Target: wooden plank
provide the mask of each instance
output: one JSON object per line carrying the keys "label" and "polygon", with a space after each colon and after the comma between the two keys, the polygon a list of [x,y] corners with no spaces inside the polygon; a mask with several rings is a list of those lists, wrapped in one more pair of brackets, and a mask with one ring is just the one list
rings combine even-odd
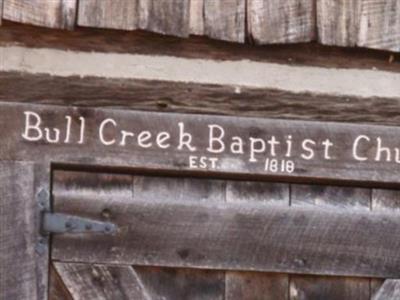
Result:
{"label": "wooden plank", "polygon": [[[222,271],[213,271],[185,269],[157,268],[134,267],[152,299],[208,299],[223,300],[225,293],[225,273]],[[144,176],[134,176],[134,194],[133,198],[140,199],[149,203],[161,198],[163,202],[170,201],[175,201],[188,204],[202,202],[210,202],[219,203],[225,201],[225,195],[226,185],[225,181],[217,180],[203,180],[191,178],[156,177]],[[182,249],[179,253],[183,256],[187,255],[188,250]]]}
{"label": "wooden plank", "polygon": [[362,278],[330,277],[301,276],[294,276],[291,278],[290,299],[307,299],[346,300],[370,300],[369,289],[369,280]]}
{"label": "wooden plank", "polygon": [[[79,109],[4,103],[0,111],[0,124],[4,129],[0,134],[0,138],[8,146],[0,155],[3,159],[26,159],[50,161],[61,163],[76,163],[90,165],[138,168],[150,170],[180,171],[195,174],[243,176],[302,181],[326,182],[326,181],[394,184],[400,181],[395,170],[400,167],[399,160],[400,151],[397,138],[399,134],[399,127],[371,126],[360,126],[347,124],[222,117],[216,116],[152,113],[105,109]],[[68,115],[71,119],[71,126],[68,126]]]}
{"label": "wooden plank", "polygon": [[242,272],[228,272],[226,284],[226,300],[253,300],[257,299],[268,300],[288,300],[288,274],[270,273]]}
{"label": "wooden plank", "polygon": [[120,299],[150,299],[135,272],[130,266],[116,266],[94,265],[83,263],[75,264],[55,262],[54,265],[61,278],[64,282],[71,295],[74,300]]}
{"label": "wooden plank", "polygon": [[248,0],[248,11],[247,16],[248,20],[249,34],[252,40],[257,44],[280,43],[290,43],[307,42],[315,39],[316,34],[315,15],[315,5],[313,0],[292,0],[288,1],[270,0]]}
{"label": "wooden plank", "polygon": [[[233,272],[231,271],[226,273],[226,300],[248,300],[253,299],[276,300],[287,300],[289,288],[289,276],[286,274],[260,273],[250,272]],[[285,207],[289,206],[289,184],[240,181],[227,181],[226,200],[229,203],[240,203],[252,205],[256,204],[267,205],[276,205]]]}
{"label": "wooden plank", "polygon": [[49,300],[73,300],[72,296],[71,295],[65,285],[61,277],[60,277],[53,264],[50,266],[49,277]]}
{"label": "wooden plank", "polygon": [[311,274],[387,277],[399,276],[400,257],[397,250],[399,246],[400,219],[392,214],[373,214],[361,211],[347,211],[325,210],[310,208],[290,208],[274,205],[253,205],[238,203],[221,203],[217,201],[165,201],[162,197],[151,201],[141,200],[136,193],[134,199],[119,200],[113,196],[110,203],[110,197],[96,197],[96,201],[79,197],[60,197],[55,193],[54,211],[79,215],[97,219],[106,207],[110,212],[111,219],[120,229],[115,236],[78,234],[54,236],[52,254],[54,259],[66,261],[81,261],[117,264],[140,264],[161,266],[284,272],[299,272]]}
{"label": "wooden plank", "polygon": [[387,0],[389,1],[381,0],[363,0],[361,6],[359,32],[357,45],[359,46],[371,48],[388,50],[396,52],[400,52],[400,4],[398,0]]}
{"label": "wooden plank", "polygon": [[367,188],[359,188],[347,187],[331,186],[309,185],[292,185],[291,194],[291,205],[295,207],[296,206],[302,207],[307,206],[316,207],[319,209],[328,209],[326,210],[338,209],[346,211],[351,210],[357,210],[368,211],[370,210],[371,194],[371,190]]}
{"label": "wooden plank", "polygon": [[37,233],[38,232],[36,211],[37,207],[36,200],[34,196],[34,168],[33,164],[25,162],[0,162],[0,275],[0,299],[46,299],[45,294],[43,294],[41,277],[40,272],[40,254],[36,253]]}
{"label": "wooden plank", "polygon": [[[101,30],[85,27],[77,27],[74,31],[54,30],[5,21],[0,32],[0,45],[4,46],[15,45],[37,48],[47,48],[91,52],[140,54],[149,55],[159,55],[189,58],[198,58],[214,60],[250,60],[258,62],[275,62],[281,64],[315,66],[331,68],[378,70],[386,70],[398,73],[400,69],[400,54],[392,53],[393,59],[389,61],[389,53],[361,48],[327,47],[314,43],[286,44],[279,44],[259,46],[255,47],[248,44],[230,43],[197,36],[186,39],[170,36],[157,35],[143,31],[129,31]],[[318,103],[324,102],[332,96],[309,95],[305,97],[312,103],[318,99]],[[360,106],[362,113],[354,115],[369,115],[365,107],[376,109],[377,105],[368,105]],[[250,102],[256,101],[265,95],[265,91],[261,91]],[[126,80],[119,87],[124,89],[130,84],[131,80]],[[107,86],[111,82],[108,78],[102,85]],[[361,101],[377,101],[381,99],[365,99]],[[349,103],[344,100],[338,109]],[[281,97],[285,96],[285,91],[279,91]],[[166,92],[178,83],[175,83],[163,92]],[[203,101],[193,101],[193,105]],[[316,109],[322,114],[326,111]],[[291,107],[291,105],[282,105],[282,107]],[[80,95],[76,94],[70,100]],[[242,91],[247,89],[242,86]],[[263,103],[269,103],[269,99]],[[224,99],[221,104],[228,100]],[[114,78],[112,82],[117,82]],[[155,88],[155,84],[150,84]],[[234,90],[230,86],[230,91]],[[89,80],[85,78],[81,80]]]}
{"label": "wooden plank", "polygon": [[[400,212],[400,190],[375,189],[373,189],[372,192],[371,210],[374,212],[384,212],[391,213],[395,215],[399,216]],[[371,279],[371,295],[378,295],[379,291],[381,288],[384,281],[381,279]],[[385,287],[382,291],[383,295],[385,294]]]}
{"label": "wooden plank", "polygon": [[58,195],[65,196],[69,195],[79,197],[99,197],[110,198],[112,196],[123,199],[130,199],[133,194],[133,178],[129,175],[119,174],[97,173],[76,172],[72,171],[64,172],[59,171],[54,173],[53,178],[53,190],[57,192]]}
{"label": "wooden plank", "polygon": [[[66,78],[44,75],[33,75],[17,73],[0,73],[0,100],[4,101],[21,102],[88,107],[122,108],[128,110],[138,110],[168,112],[240,116],[267,118],[275,118],[320,121],[329,121],[400,126],[400,116],[396,113],[400,100],[383,98],[354,98],[319,95],[299,94],[268,89],[241,88],[241,93],[237,94],[233,88],[228,86],[216,86],[155,81],[70,77]],[[323,103],[324,109],[319,109]],[[24,89],[28,85],[31,89]],[[244,102],[243,99],[252,99]]]}
{"label": "wooden plank", "polygon": [[140,267],[136,266],[134,268],[137,275],[149,296],[148,300],[172,300],[179,299],[220,300],[224,300],[225,285],[224,276],[224,272],[220,271],[181,269],[150,267]]}
{"label": "wooden plank", "polygon": [[392,300],[399,299],[400,297],[400,280],[396,279],[387,279],[377,293],[373,296],[372,300]]}
{"label": "wooden plank", "polygon": [[190,1],[190,34],[197,35],[204,35],[204,0],[197,0],[193,1],[194,0]]}
{"label": "wooden plank", "polygon": [[77,3],[76,5],[76,0],[54,0],[50,1],[32,0],[4,0],[3,9],[3,18],[9,20],[22,23],[48,27],[52,28],[73,29],[75,24]]}
{"label": "wooden plank", "polygon": [[245,0],[221,0],[217,1],[213,0],[204,0],[204,33],[209,37],[216,39],[227,41],[245,43]]}
{"label": "wooden plank", "polygon": [[138,0],[85,0],[79,2],[78,17],[78,25],[82,26],[117,29],[130,30],[137,29],[139,20],[138,9]]}
{"label": "wooden plank", "polygon": [[[121,108],[128,110],[138,110],[185,113],[242,116],[251,117],[292,119],[318,121],[333,121],[366,124],[375,124],[400,126],[400,116],[396,112],[399,105],[399,99],[339,97],[324,95],[310,95],[306,93],[293,93],[268,89],[241,88],[241,93],[237,94],[233,88],[228,86],[216,86],[155,81],[90,78],[70,77],[66,78],[44,75],[33,75],[17,73],[0,73],[0,101],[27,102],[39,104],[50,104],[66,106]],[[24,89],[28,85],[31,89]],[[243,99],[252,99],[244,102]],[[324,109],[320,109],[323,103]]]}
{"label": "wooden plank", "polygon": [[189,35],[190,21],[190,0],[139,0],[139,11],[140,17],[139,28],[153,32],[181,37],[186,37]]}
{"label": "wooden plank", "polygon": [[[315,209],[341,212],[362,212],[369,213],[371,198],[371,190],[367,189],[347,187],[321,186],[304,185],[291,185],[291,203],[292,207],[314,207]],[[293,275],[290,279],[290,299],[319,299],[334,300],[338,299],[349,300],[370,300],[370,280],[366,278],[336,277],[322,277]]]}
{"label": "wooden plank", "polygon": [[3,11],[3,0],[0,0],[0,27],[2,23]]}
{"label": "wooden plank", "polygon": [[325,45],[344,46],[349,46],[353,47],[357,44],[361,9],[362,0],[348,0],[350,1],[343,0],[337,1],[321,0],[317,0],[317,15],[318,41]]}
{"label": "wooden plank", "polygon": [[157,201],[157,199],[162,199],[165,201],[176,201],[180,202],[195,201],[208,201],[220,202],[225,200],[225,189],[226,183],[221,180],[212,180],[188,178],[161,177],[141,176],[135,176],[134,181],[134,196],[144,201]]}

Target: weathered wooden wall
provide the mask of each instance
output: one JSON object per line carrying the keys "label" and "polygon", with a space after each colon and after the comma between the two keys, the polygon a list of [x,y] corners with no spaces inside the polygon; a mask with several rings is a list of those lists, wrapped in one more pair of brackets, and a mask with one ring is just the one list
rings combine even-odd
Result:
{"label": "weathered wooden wall", "polygon": [[[120,261],[108,266],[101,246],[92,251],[99,244],[88,242],[86,238],[74,237],[81,243],[71,243],[61,246],[59,241],[69,237],[59,236],[55,242],[55,249],[50,288],[50,295],[59,295],[59,299],[113,299],[123,295],[129,299],[225,299],[229,300],[256,299],[286,300],[307,299],[343,300],[396,299],[399,292],[399,280],[387,280],[382,286],[383,280],[364,277],[316,276],[285,273],[267,273],[216,269],[215,261],[207,260],[209,270],[173,268],[174,255],[154,257],[155,251],[145,259],[156,259],[159,267],[128,265]],[[98,216],[124,224],[126,232],[133,228],[126,225],[133,220],[146,224],[149,236],[155,233],[150,227],[157,227],[158,222],[147,222],[152,214],[144,214],[132,209],[131,205],[137,201],[150,205],[172,203],[196,207],[208,204],[229,207],[255,207],[259,209],[295,211],[305,209],[319,213],[348,214],[361,215],[368,218],[383,212],[397,217],[396,207],[400,196],[399,191],[333,186],[315,186],[278,183],[162,177],[135,176],[114,174],[55,171],[54,179],[55,210]],[[201,261],[202,247],[190,246],[186,256],[177,258],[189,265]],[[203,222],[208,214],[199,214],[192,222],[196,223],[198,239],[204,238],[208,233],[200,233],[201,226],[209,228],[214,221]],[[127,247],[126,243],[112,247],[121,257],[134,257],[137,253],[119,247]],[[237,239],[231,251],[226,251],[216,259],[222,261],[233,252],[237,251],[244,242]],[[352,265],[370,265],[356,258],[362,248],[358,248],[355,252],[347,252],[355,258],[346,268]],[[252,257],[257,260],[253,250],[258,249],[250,244],[246,246],[247,254],[241,258]],[[79,257],[84,251],[94,253],[97,263],[93,265],[87,257]],[[293,241],[277,240],[270,242],[284,248]],[[371,224],[361,227],[353,227],[352,232],[358,234]],[[99,237],[114,244],[120,237]],[[252,227],[256,224],[248,221],[241,229]],[[151,243],[152,239],[139,238],[142,244]],[[185,216],[180,216],[181,224],[189,224]],[[103,204],[98,205],[89,200],[94,197]],[[323,252],[327,248],[321,244],[317,249]],[[318,261],[333,262],[319,256]],[[302,240],[297,240],[302,246],[308,243]],[[356,241],[346,238],[348,245]],[[185,237],[194,231],[184,231]],[[335,260],[335,272],[340,272]],[[227,222],[241,222],[239,218]],[[162,210],[162,204],[154,208]],[[265,252],[273,254],[269,247]],[[310,260],[305,260],[305,264],[310,265]],[[299,255],[294,249],[293,256]],[[335,235],[335,239],[340,239],[340,235]],[[307,218],[299,222],[308,222]]]}
{"label": "weathered wooden wall", "polygon": [[340,0],[336,1],[322,0],[292,0],[288,1],[270,0],[161,0],[135,0],[129,1],[119,0],[115,1],[107,0],[55,0],[51,1],[11,0],[3,0],[3,19],[24,23],[54,28],[73,29],[75,25],[82,26],[128,30],[141,29],[158,33],[183,37],[187,37],[191,34],[204,35],[214,39],[241,43],[252,42],[259,45],[264,44],[309,42],[315,40],[325,45],[356,46],[400,52],[400,0]]}

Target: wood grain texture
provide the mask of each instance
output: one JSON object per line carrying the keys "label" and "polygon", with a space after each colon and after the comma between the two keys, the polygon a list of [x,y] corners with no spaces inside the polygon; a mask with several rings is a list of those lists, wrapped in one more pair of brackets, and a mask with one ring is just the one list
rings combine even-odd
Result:
{"label": "wood grain texture", "polygon": [[76,0],[54,0],[50,1],[32,0],[4,0],[3,9],[3,18],[9,20],[22,23],[48,27],[52,28],[71,29],[74,27],[76,18],[77,2]]}
{"label": "wood grain texture", "polygon": [[190,34],[197,35],[203,35],[204,33],[204,0],[191,0],[190,3]]}
{"label": "wood grain texture", "polygon": [[396,0],[363,0],[361,6],[360,22],[357,46],[380,49],[384,49],[396,52],[400,52],[400,1]]}
{"label": "wood grain texture", "polygon": [[[152,299],[196,299],[203,300],[210,299],[221,300],[225,299],[225,272],[221,271],[212,271],[188,269],[135,267],[135,268]],[[134,199],[142,199],[149,203],[157,202],[160,198],[163,202],[176,201],[190,205],[192,203],[224,202],[226,185],[225,181],[219,180],[204,180],[192,178],[184,178],[141,176],[134,176]],[[179,254],[183,256],[187,255],[188,250],[183,249]],[[147,236],[145,239],[152,238]],[[151,252],[147,253],[151,256]]]}
{"label": "wood grain texture", "polygon": [[400,280],[398,279],[387,279],[383,284],[376,294],[373,295],[372,300],[392,300],[399,299],[400,297]]}
{"label": "wood grain texture", "polygon": [[182,37],[188,37],[190,30],[190,0],[139,0],[139,16],[140,14],[139,28],[153,32]]}
{"label": "wood grain texture", "polygon": [[327,300],[370,300],[369,287],[369,280],[362,278],[331,277],[302,276],[291,276],[290,299],[293,300],[322,299]]}
{"label": "wood grain texture", "polygon": [[[371,210],[374,212],[384,212],[391,213],[397,216],[400,216],[400,190],[396,190],[372,189]],[[393,283],[389,283],[388,286],[380,290],[385,280],[373,279],[371,281],[371,296],[374,296],[373,299],[377,298],[382,297],[381,299],[391,299],[389,296]],[[396,297],[392,298],[396,300]],[[391,281],[387,279],[386,281]]]}
{"label": "wood grain texture", "polygon": [[204,0],[204,19],[205,35],[212,38],[220,40],[243,43],[245,42],[245,0]]}
{"label": "wood grain texture", "polygon": [[[295,44],[279,44],[259,46],[255,47],[247,44],[232,43],[208,39],[204,37],[196,36],[186,39],[169,36],[162,36],[143,31],[131,31],[101,30],[84,27],[78,27],[73,31],[52,30],[47,28],[29,26],[7,21],[4,21],[0,33],[0,45],[20,45],[37,48],[47,48],[91,52],[144,54],[149,55],[165,55],[188,58],[201,58],[215,60],[251,60],[259,62],[275,62],[280,64],[318,66],[330,68],[349,68],[386,70],[399,73],[400,67],[400,54],[394,53],[390,54],[384,51],[370,50],[359,48],[332,47],[322,46],[314,42]],[[391,54],[394,58],[389,60]]]}
{"label": "wood grain texture", "polygon": [[190,300],[194,299],[199,300],[225,300],[224,296],[225,290],[224,271],[218,271],[201,270],[149,267],[143,267],[135,266],[134,269],[141,283],[146,290],[149,300],[176,300],[174,299]]}
{"label": "wood grain texture", "polygon": [[318,41],[325,45],[347,46],[354,47],[357,43],[360,24],[359,25],[360,20],[361,6],[362,0],[343,0],[337,1],[321,0],[317,0],[317,15]]}
{"label": "wood grain texture", "polygon": [[54,264],[57,271],[74,300],[91,300],[138,299],[150,299],[143,287],[142,283],[133,269],[129,266],[115,266],[99,265],[82,263],[76,264],[55,262]]}
{"label": "wood grain texture", "polygon": [[138,4],[138,0],[82,0],[79,1],[78,16],[78,25],[83,26],[103,28],[107,28],[129,30],[137,29],[139,23]]}
{"label": "wood grain texture", "polygon": [[[240,94],[236,93],[234,87],[149,81],[70,77],[66,78],[44,75],[34,75],[15,73],[0,73],[0,100],[4,101],[88,107],[121,108],[148,111],[171,112],[199,114],[210,114],[270,118],[345,122],[366,124],[364,123],[400,126],[400,116],[397,112],[400,105],[400,99],[370,98],[366,99],[362,98],[337,97],[328,95],[314,95],[306,93],[296,94],[277,90],[242,88]],[[30,85],[30,89],[23,88]]]}
{"label": "wood grain texture", "polygon": [[299,207],[309,206],[316,207],[319,209],[325,209],[329,210],[338,209],[345,211],[352,210],[370,211],[371,190],[367,188],[340,187],[336,186],[306,185],[292,185],[291,192],[291,205],[294,207],[298,206]]}
{"label": "wood grain texture", "polygon": [[225,181],[220,180],[185,178],[142,176],[135,176],[134,181],[134,197],[149,202],[157,201],[161,199],[165,201],[192,202],[192,201],[209,202],[223,202],[225,199],[225,188],[226,184]]}
{"label": "wood grain texture", "polygon": [[38,300],[45,299],[44,294],[41,294],[42,284],[39,273],[40,267],[38,267],[38,255],[35,249],[37,241],[37,236],[38,228],[36,212],[36,200],[34,196],[34,169],[33,164],[24,162],[0,162],[0,275],[0,299],[27,299]]}
{"label": "wood grain texture", "polygon": [[[289,276],[286,274],[281,274],[246,272],[236,272],[228,271],[226,274],[226,300],[254,300],[258,299],[269,300],[287,300],[289,288]],[[229,203],[239,203],[251,205],[264,205],[269,206],[274,205],[286,207],[289,206],[289,201],[290,193],[288,184],[271,183],[261,182],[237,181],[228,181],[226,188],[226,201]]]}
{"label": "wood grain texture", "polygon": [[[207,115],[172,114],[102,109],[65,108],[41,105],[37,106],[24,104],[6,103],[1,105],[0,118],[4,130],[0,137],[8,146],[8,151],[2,151],[1,156],[5,159],[27,159],[81,164],[107,167],[137,168],[148,171],[181,172],[206,176],[229,176],[233,178],[250,178],[303,182],[312,181],[316,183],[329,182],[372,184],[376,187],[388,187],[398,183],[399,178],[393,170],[399,167],[397,138],[398,127],[375,126],[334,123],[288,121],[282,120],[220,117]],[[273,137],[279,143],[274,154],[276,160],[285,160],[288,135],[296,137],[291,150],[292,170],[266,168],[266,158],[272,151],[267,145],[267,141]],[[224,131],[224,151],[211,152],[209,137],[212,124],[218,124]],[[40,135],[40,131],[45,132],[44,128],[36,129],[40,136],[30,139],[33,132],[27,125],[38,117],[42,121],[41,126],[60,128],[56,138],[52,136],[50,141],[45,134]],[[204,167],[193,166],[191,156],[211,156],[216,160],[215,167],[210,163]],[[241,153],[234,153],[230,149],[233,136],[241,136],[244,142],[249,140]],[[168,148],[160,148],[155,140],[159,133],[169,128]],[[137,138],[140,133],[148,130],[153,133],[149,136],[150,148],[142,146]],[[264,140],[265,148],[255,151],[251,147],[250,138]],[[67,141],[66,120],[67,115],[76,121],[72,129],[73,133]],[[313,159],[306,159],[310,152],[305,149],[303,141],[313,140]],[[328,158],[324,156],[325,151],[321,144],[328,139],[333,145]],[[192,135],[191,147],[181,145],[184,132]],[[84,142],[79,143],[79,122],[85,121],[83,133]],[[135,136],[124,143],[121,130],[127,130]],[[362,157],[363,161],[356,160],[354,145],[356,145],[357,155]],[[108,124],[110,118],[118,122],[114,125]],[[368,131],[368,138],[360,134]],[[380,161],[375,160],[376,155],[380,156]],[[108,125],[101,130],[101,124]],[[382,150],[383,145],[390,150]],[[357,145],[362,136],[363,142]],[[212,149],[216,149],[215,142]]]}
{"label": "wood grain texture", "polygon": [[400,190],[392,190],[374,189],[372,195],[372,210],[375,211],[385,211],[400,214]]}
{"label": "wood grain texture", "polygon": [[239,272],[228,272],[226,282],[226,295],[225,300],[288,300],[288,275],[286,274],[273,273]]}
{"label": "wood grain texture", "polygon": [[134,199],[119,200],[116,196],[111,203],[108,197],[96,197],[96,201],[91,201],[89,197],[59,197],[55,191],[54,211],[100,219],[105,207],[109,212],[110,220],[121,228],[115,236],[66,235],[54,236],[52,254],[54,259],[66,261],[80,261],[119,264],[139,264],[160,266],[239,270],[251,270],[316,274],[391,277],[399,276],[400,257],[398,251],[399,218],[390,214],[374,214],[357,211],[329,211],[311,208],[288,208],[275,205],[253,205],[238,203],[222,203],[218,201],[203,201],[195,197],[193,201],[185,202],[174,200],[155,199],[151,201],[141,200],[140,195],[135,189]]}
{"label": "wood grain texture", "polygon": [[[291,185],[291,204],[293,208],[310,206],[316,209],[341,212],[363,212],[368,214],[370,209],[371,195],[371,190],[358,188],[346,187],[301,185]],[[370,280],[366,278],[336,277],[321,277],[292,275],[290,278],[290,300],[311,299],[339,300],[370,300]],[[363,230],[360,226],[356,230]]]}
{"label": "wood grain texture", "polygon": [[248,8],[247,12],[248,24],[248,30],[252,40],[257,44],[290,43],[308,42],[315,39],[316,34],[315,6],[313,0],[292,0],[288,1],[270,0],[248,0]]}
{"label": "wood grain texture", "polygon": [[3,0],[0,0],[0,27],[2,24],[3,10]]}
{"label": "wood grain texture", "polygon": [[74,300],[72,296],[66,287],[63,281],[63,280],[58,273],[53,264],[51,264],[49,272],[49,286],[48,299],[51,300]]}

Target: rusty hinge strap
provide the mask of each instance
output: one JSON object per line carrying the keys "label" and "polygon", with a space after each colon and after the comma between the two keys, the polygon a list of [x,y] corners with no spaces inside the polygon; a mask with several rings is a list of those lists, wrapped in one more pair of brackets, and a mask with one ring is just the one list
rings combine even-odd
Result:
{"label": "rusty hinge strap", "polygon": [[45,233],[61,234],[64,233],[100,233],[111,234],[116,232],[117,228],[115,224],[108,222],[103,222],[67,214],[44,212],[42,220],[42,231]]}

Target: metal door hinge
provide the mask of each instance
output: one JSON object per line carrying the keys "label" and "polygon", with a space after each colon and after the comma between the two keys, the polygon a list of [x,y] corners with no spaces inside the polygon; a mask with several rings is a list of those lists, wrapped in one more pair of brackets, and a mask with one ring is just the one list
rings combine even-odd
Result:
{"label": "metal door hinge", "polygon": [[67,214],[57,213],[44,212],[42,215],[42,224],[41,228],[43,233],[49,234],[50,233],[56,234],[69,233],[99,233],[112,234],[117,231],[117,227],[114,223],[98,221],[90,219]]}

